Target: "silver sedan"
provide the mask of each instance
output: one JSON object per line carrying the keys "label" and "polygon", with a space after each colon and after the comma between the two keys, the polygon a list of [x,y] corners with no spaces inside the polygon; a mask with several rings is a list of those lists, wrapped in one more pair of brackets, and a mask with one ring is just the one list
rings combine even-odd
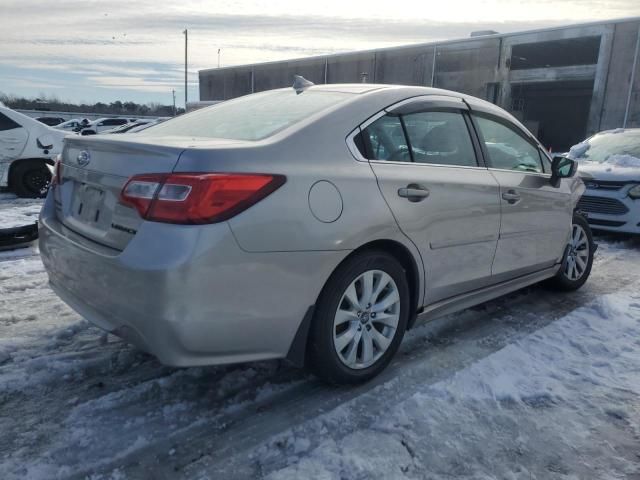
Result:
{"label": "silver sedan", "polygon": [[330,383],[354,383],[372,378],[390,362],[406,331],[417,323],[450,313],[544,280],[560,290],[578,289],[590,275],[594,246],[588,224],[573,210],[584,188],[571,159],[550,159],[537,140],[514,118],[491,103],[453,92],[428,88],[364,84],[315,86],[305,81],[297,86],[249,95],[188,114],[134,134],[67,138],[41,215],[39,248],[53,288],[64,301],[94,324],[141,347],[169,365],[190,366],[284,358],[308,367]]}

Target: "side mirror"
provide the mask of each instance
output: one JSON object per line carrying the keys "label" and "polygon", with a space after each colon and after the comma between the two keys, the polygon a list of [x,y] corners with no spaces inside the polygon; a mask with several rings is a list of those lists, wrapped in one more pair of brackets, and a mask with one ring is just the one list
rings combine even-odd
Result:
{"label": "side mirror", "polygon": [[552,173],[550,182],[553,187],[559,187],[562,178],[568,178],[572,177],[576,174],[578,165],[577,162],[569,158],[562,156],[553,157],[551,169]]}

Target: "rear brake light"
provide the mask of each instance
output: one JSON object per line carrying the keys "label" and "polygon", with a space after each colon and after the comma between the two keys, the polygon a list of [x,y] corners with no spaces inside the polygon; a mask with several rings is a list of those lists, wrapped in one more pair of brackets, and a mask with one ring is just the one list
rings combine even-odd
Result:
{"label": "rear brake light", "polygon": [[247,209],[280,187],[285,181],[285,177],[280,175],[257,174],[197,173],[157,174],[137,175],[129,179],[121,193],[121,202],[136,208],[140,215],[147,220],[170,223],[189,224],[199,224],[214,223],[226,220]]}
{"label": "rear brake light", "polygon": [[61,157],[62,156],[58,155],[55,160],[53,172],[51,180],[51,185],[53,186],[61,184],[62,168],[62,164]]}

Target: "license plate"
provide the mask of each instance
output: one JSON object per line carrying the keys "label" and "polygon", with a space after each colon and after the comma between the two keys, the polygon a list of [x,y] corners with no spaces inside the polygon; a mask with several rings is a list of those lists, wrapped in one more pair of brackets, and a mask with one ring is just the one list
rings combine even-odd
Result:
{"label": "license plate", "polygon": [[103,204],[104,191],[94,187],[84,184],[78,186],[76,198],[73,209],[73,215],[79,220],[85,223],[98,223],[100,216],[100,210]]}

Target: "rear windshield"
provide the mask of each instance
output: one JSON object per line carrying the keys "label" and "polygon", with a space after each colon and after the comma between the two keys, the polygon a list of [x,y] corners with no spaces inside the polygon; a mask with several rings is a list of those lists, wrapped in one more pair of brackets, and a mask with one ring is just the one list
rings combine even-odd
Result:
{"label": "rear windshield", "polygon": [[327,91],[307,91],[297,94],[294,89],[271,91],[249,95],[225,102],[184,115],[149,128],[139,134],[146,136],[183,136],[255,141],[266,138],[312,115],[354,97],[351,93]]}

